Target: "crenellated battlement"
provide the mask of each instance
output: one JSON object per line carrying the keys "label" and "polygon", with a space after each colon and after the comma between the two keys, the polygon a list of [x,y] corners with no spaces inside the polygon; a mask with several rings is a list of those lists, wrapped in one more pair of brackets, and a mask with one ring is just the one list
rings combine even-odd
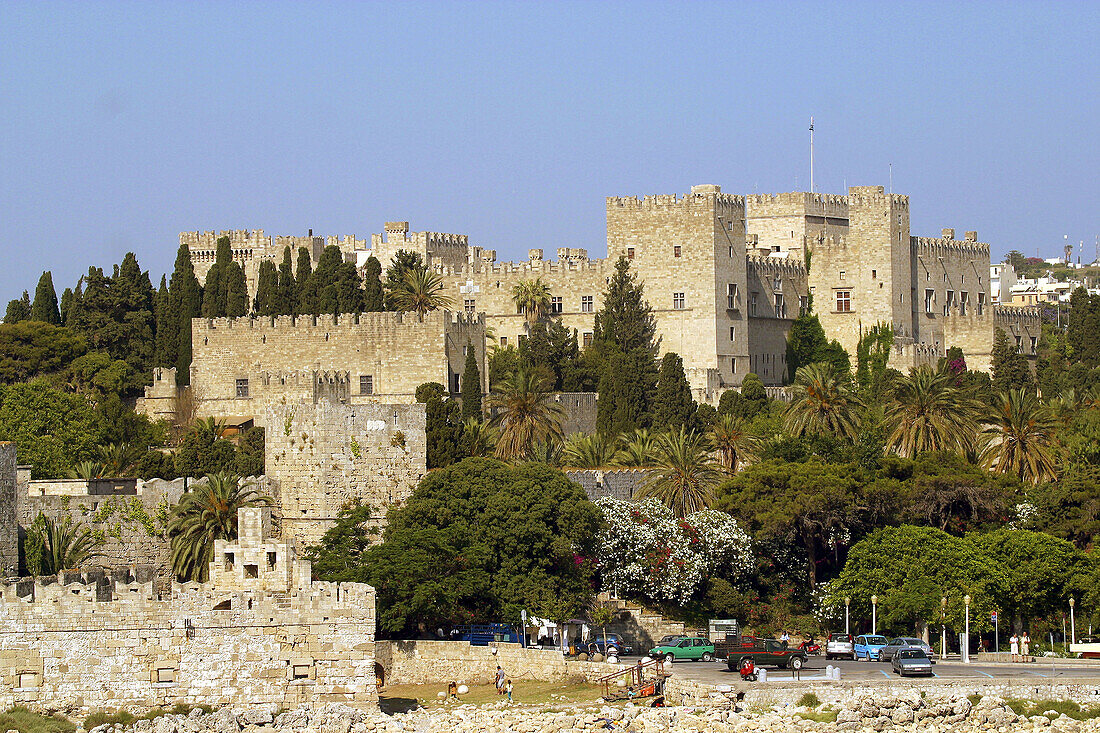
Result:
{"label": "crenellated battlement", "polygon": [[989,244],[970,240],[963,241],[954,239],[910,236],[910,247],[920,256],[943,256],[949,254],[960,254],[989,259]]}
{"label": "crenellated battlement", "polygon": [[998,304],[994,306],[994,319],[1004,322],[1020,322],[1025,321],[1036,325],[1040,325],[1042,321],[1042,308],[1031,306],[1010,306]]}
{"label": "crenellated battlement", "polygon": [[898,208],[909,210],[909,197],[905,195],[886,193],[883,186],[851,186],[847,198],[849,207],[860,206],[867,206],[888,204]]}
{"label": "crenellated battlement", "polygon": [[731,194],[721,194],[719,186],[695,186],[692,193],[681,195],[671,194],[646,195],[641,198],[634,196],[614,196],[605,198],[608,211],[617,210],[655,211],[673,209],[713,208],[717,207],[744,210],[745,197]]}
{"label": "crenellated battlement", "polygon": [[545,273],[594,272],[612,272],[614,268],[614,261],[605,258],[600,259],[571,259],[562,261],[548,260],[530,260],[515,262],[478,261],[465,263],[461,266],[453,266],[437,263],[430,268],[434,273],[443,276],[480,276],[492,274],[499,275],[514,273],[531,273],[533,277]]}
{"label": "crenellated battlement", "polygon": [[748,255],[746,259],[747,269],[762,276],[774,276],[779,275],[803,278],[808,274],[802,261],[785,258],[777,258]]}
{"label": "crenellated battlement", "polygon": [[242,317],[238,318],[224,317],[209,319],[198,318],[192,320],[192,331],[194,339],[211,332],[224,331],[252,331],[256,332],[318,329],[377,330],[405,327],[428,329],[442,325],[484,325],[484,314],[471,314],[460,311],[434,310],[424,315],[422,319],[411,312],[369,312],[356,314],[352,313],[339,315],[325,314],[318,316],[293,316],[285,315],[266,317]]}
{"label": "crenellated battlement", "polygon": [[805,192],[789,192],[773,194],[754,194],[745,196],[745,203],[748,217],[775,215],[802,215],[848,218],[848,198],[844,195],[825,194]]}

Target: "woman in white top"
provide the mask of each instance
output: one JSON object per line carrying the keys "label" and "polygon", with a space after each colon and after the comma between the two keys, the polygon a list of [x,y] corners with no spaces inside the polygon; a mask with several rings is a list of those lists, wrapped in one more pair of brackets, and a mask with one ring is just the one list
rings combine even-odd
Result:
{"label": "woman in white top", "polygon": [[1012,658],[1012,662],[1017,662],[1019,653],[1019,640],[1018,636],[1014,633],[1010,639],[1010,649]]}

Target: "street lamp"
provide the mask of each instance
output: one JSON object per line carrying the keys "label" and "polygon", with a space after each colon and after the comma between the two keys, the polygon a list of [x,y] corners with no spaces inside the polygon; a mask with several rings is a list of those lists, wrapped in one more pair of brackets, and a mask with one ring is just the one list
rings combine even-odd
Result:
{"label": "street lamp", "polygon": [[1071,643],[1074,644],[1076,643],[1075,634],[1075,622],[1074,613],[1075,599],[1071,596],[1069,600],[1070,615],[1071,623]]}
{"label": "street lamp", "polygon": [[946,612],[947,600],[945,596],[941,598],[941,659],[945,659],[947,654],[946,639]]}
{"label": "street lamp", "polygon": [[969,608],[971,598],[968,593],[964,598],[965,610],[965,620],[964,643],[962,652],[963,662],[969,664]]}
{"label": "street lamp", "polygon": [[877,634],[877,595],[871,595],[872,609],[872,634]]}
{"label": "street lamp", "polygon": [[850,635],[849,615],[850,597],[846,596],[844,600],[845,604],[845,631],[846,635]]}

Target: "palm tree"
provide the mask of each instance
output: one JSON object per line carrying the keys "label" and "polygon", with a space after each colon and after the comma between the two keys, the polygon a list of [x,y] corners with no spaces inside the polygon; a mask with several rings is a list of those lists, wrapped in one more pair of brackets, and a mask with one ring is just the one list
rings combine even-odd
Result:
{"label": "palm tree", "polygon": [[719,462],[727,473],[733,473],[737,471],[739,465],[744,463],[754,454],[757,442],[756,437],[749,433],[744,419],[728,413],[719,415],[711,430],[714,441]]}
{"label": "palm tree", "polygon": [[713,499],[713,488],[720,482],[724,475],[719,465],[711,456],[711,447],[706,435],[696,433],[693,429],[687,432],[682,425],[679,430],[660,435],[657,440],[657,458],[654,473],[638,495],[643,498],[653,497],[665,504],[678,518],[709,507]]}
{"label": "palm tree", "polygon": [[142,447],[129,442],[111,443],[97,447],[97,456],[104,468],[104,475],[115,477],[125,476],[129,474],[137,463],[142,457],[145,451]]}
{"label": "palm tree", "polygon": [[515,284],[512,289],[512,298],[520,312],[525,316],[528,331],[549,313],[551,306],[551,296],[549,286],[542,281],[540,276],[532,280],[524,280]]}
{"label": "palm tree", "polygon": [[218,473],[206,476],[206,483],[185,494],[174,508],[168,527],[171,543],[171,558],[173,573],[182,580],[206,581],[215,539],[235,539],[237,535],[237,515],[240,508],[272,504],[271,498],[259,494],[250,483],[241,483],[240,477],[232,474]]}
{"label": "palm tree", "polygon": [[1071,387],[1065,390],[1048,402],[1048,407],[1052,416],[1064,425],[1069,425],[1081,410],[1090,408],[1091,398],[1087,392],[1083,395]]}
{"label": "palm tree", "polygon": [[488,406],[496,411],[491,423],[500,428],[500,437],[494,454],[501,459],[515,461],[530,459],[535,445],[541,442],[560,441],[562,437],[561,424],[564,412],[559,404],[552,400],[548,382],[544,376],[534,370],[522,366],[494,387],[487,400]]}
{"label": "palm tree", "polygon": [[1048,409],[1042,406],[1034,393],[1030,391],[1013,389],[996,395],[992,418],[981,432],[988,438],[982,456],[982,462],[991,471],[1015,476],[1020,480],[1035,484],[1056,478],[1055,449],[1057,422]]}
{"label": "palm tree", "polygon": [[655,463],[656,441],[656,435],[644,428],[639,428],[623,436],[621,440],[622,444],[619,452],[613,462],[615,466],[630,467],[646,467],[651,466]]}
{"label": "palm tree", "polygon": [[40,512],[29,531],[25,543],[28,570],[34,575],[55,575],[61,571],[77,569],[90,559],[101,555],[100,548],[104,541],[99,539],[82,523],[74,523],[68,518],[55,522]]}
{"label": "palm tree", "polygon": [[436,309],[449,307],[453,302],[452,297],[442,294],[445,288],[442,277],[423,268],[415,268],[406,272],[400,287],[392,293],[392,299],[395,306],[400,310],[406,312],[412,311],[417,313],[418,319],[422,320],[425,313]]}
{"label": "palm tree", "polygon": [[971,444],[978,430],[976,404],[963,389],[956,386],[955,375],[926,365],[912,369],[908,375],[898,377],[894,382],[891,399],[884,412],[884,422],[888,432],[886,447],[901,456],[911,458],[920,453],[936,451],[963,451]]}
{"label": "palm tree", "polygon": [[473,418],[469,418],[463,423],[462,448],[465,455],[472,457],[486,457],[491,456],[498,440],[498,431],[493,426]]}
{"label": "palm tree", "polygon": [[224,420],[213,417],[198,418],[193,421],[190,428],[190,432],[198,437],[207,439],[203,442],[212,442],[222,437],[227,429],[227,425]]}
{"label": "palm tree", "polygon": [[80,479],[86,481],[102,477],[107,473],[105,464],[94,461],[86,460],[75,463],[66,473],[66,477],[70,479]]}
{"label": "palm tree", "polygon": [[819,362],[799,367],[792,390],[792,401],[785,411],[784,421],[787,432],[797,437],[808,434],[828,434],[853,440],[858,434],[857,414],[862,403],[849,387],[847,375],[842,375],[831,363]]}
{"label": "palm tree", "polygon": [[590,434],[576,433],[568,437],[563,447],[561,460],[563,465],[568,467],[593,469],[613,465],[619,450],[619,437],[612,437],[599,433]]}

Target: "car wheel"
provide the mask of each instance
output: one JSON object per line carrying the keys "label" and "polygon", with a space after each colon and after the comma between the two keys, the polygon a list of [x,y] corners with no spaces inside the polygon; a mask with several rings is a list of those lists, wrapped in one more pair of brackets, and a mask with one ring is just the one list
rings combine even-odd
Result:
{"label": "car wheel", "polygon": [[667,663],[671,664],[675,661],[675,657],[673,653],[669,653],[665,655],[664,661]]}
{"label": "car wheel", "polygon": [[832,660],[832,656],[828,654],[826,654],[825,657],[826,661],[830,661]]}
{"label": "car wheel", "polygon": [[713,661],[713,656],[708,652],[704,652],[702,655],[701,660],[705,662],[709,662]]}
{"label": "car wheel", "polygon": [[858,657],[856,652],[853,651],[852,656],[851,654],[852,661],[858,661]]}
{"label": "car wheel", "polygon": [[803,662],[802,658],[798,657],[793,657],[790,661],[790,665],[791,669],[796,671],[800,670],[803,666]]}
{"label": "car wheel", "polygon": [[884,655],[882,651],[881,651],[877,653],[877,658],[880,663],[885,662],[885,658]]}

